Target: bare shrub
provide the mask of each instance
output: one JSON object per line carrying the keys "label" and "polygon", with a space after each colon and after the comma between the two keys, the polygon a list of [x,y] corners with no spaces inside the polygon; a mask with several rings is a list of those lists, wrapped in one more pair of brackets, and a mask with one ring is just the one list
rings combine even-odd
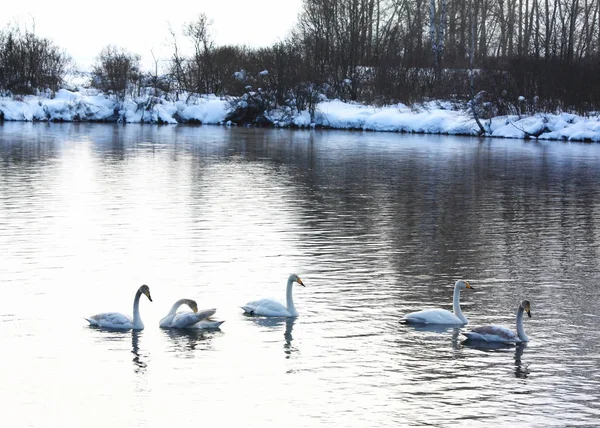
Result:
{"label": "bare shrub", "polygon": [[117,47],[113,45],[108,45],[102,49],[97,57],[92,73],[92,86],[102,91],[115,95],[118,99],[123,100],[127,94],[133,95],[138,88],[141,77],[140,68],[140,56],[129,52],[126,49]]}
{"label": "bare shrub", "polygon": [[7,90],[14,94],[34,94],[38,91],[50,90],[55,92],[59,89],[72,62],[70,57],[50,40],[36,36],[34,32],[27,30],[23,31],[17,27],[8,27],[0,33],[0,89]]}

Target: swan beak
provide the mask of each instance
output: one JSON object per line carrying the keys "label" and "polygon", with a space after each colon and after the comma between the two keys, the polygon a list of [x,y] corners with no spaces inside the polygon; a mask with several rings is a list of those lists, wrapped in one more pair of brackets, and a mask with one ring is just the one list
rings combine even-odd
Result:
{"label": "swan beak", "polygon": [[465,281],[466,288],[470,289],[475,290],[470,284],[470,283]]}
{"label": "swan beak", "polygon": [[305,287],[305,286],[300,278],[297,278],[297,280],[298,284],[299,284]]}
{"label": "swan beak", "polygon": [[526,311],[530,319],[532,317],[531,312],[528,308],[527,311]]}
{"label": "swan beak", "polygon": [[150,293],[149,291],[145,291],[144,293],[151,302],[152,302],[152,297],[151,299]]}

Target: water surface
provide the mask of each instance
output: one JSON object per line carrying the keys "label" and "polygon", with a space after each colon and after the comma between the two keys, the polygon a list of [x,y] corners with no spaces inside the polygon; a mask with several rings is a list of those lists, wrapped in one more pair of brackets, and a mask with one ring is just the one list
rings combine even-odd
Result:
{"label": "water surface", "polygon": [[[6,123],[0,126],[0,340],[4,349],[0,370],[3,425],[45,427],[163,426],[181,424],[314,427],[365,426],[536,426],[595,425],[600,417],[600,294],[600,145],[356,132],[269,130],[216,127]],[[533,317],[524,321],[531,342],[525,346],[497,349],[476,348],[465,345],[459,329],[418,329],[399,324],[404,313],[428,307],[451,308],[453,282],[467,278],[476,290],[462,292],[462,308],[473,326],[491,322],[512,326],[518,302],[530,299]],[[196,298],[201,308],[216,307],[219,318],[226,320],[220,331],[210,333],[161,331],[156,324],[180,297]],[[134,292],[142,283],[149,284],[154,302],[140,302],[145,331],[109,332],[88,328],[84,317],[104,310],[130,313]],[[238,306],[261,296],[283,299],[288,273],[297,272],[307,286],[293,290],[300,318],[289,320],[246,317]]]}

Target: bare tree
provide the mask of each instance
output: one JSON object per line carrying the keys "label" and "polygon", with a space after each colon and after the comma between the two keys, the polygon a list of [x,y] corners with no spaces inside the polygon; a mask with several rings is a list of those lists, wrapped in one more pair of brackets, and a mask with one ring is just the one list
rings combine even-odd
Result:
{"label": "bare tree", "polygon": [[173,29],[169,27],[169,31],[173,40],[172,43],[173,51],[170,66],[170,74],[175,83],[175,96],[178,101],[180,93],[189,89],[187,75],[184,68],[185,66],[185,58],[180,55],[179,50],[176,33]]}
{"label": "bare tree", "polygon": [[190,78],[191,89],[197,93],[214,93],[216,88],[214,76],[214,72],[213,55],[215,46],[209,32],[209,28],[212,23],[204,13],[198,15],[195,21],[187,23],[184,28],[184,34],[189,38],[193,45],[194,51],[191,57],[187,63],[187,74]]}
{"label": "bare tree", "polygon": [[435,92],[438,93],[442,74],[443,60],[445,43],[447,20],[447,0],[440,0],[439,7],[436,7],[436,0],[430,0],[429,13],[430,18],[429,27],[429,32],[432,49],[433,59]]}
{"label": "bare tree", "polygon": [[478,134],[481,135],[485,134],[485,129],[481,123],[480,119],[481,101],[484,95],[484,93],[475,94],[474,73],[474,66],[473,68],[475,52],[475,17],[473,13],[473,0],[469,0],[468,6],[470,19],[469,20],[470,33],[469,44],[469,84],[471,97],[469,103],[471,113],[479,129]]}
{"label": "bare tree", "polygon": [[140,79],[140,56],[129,52],[126,49],[117,47],[113,45],[108,45],[101,50],[97,57],[92,73],[92,85],[97,88],[109,93],[113,93],[119,99],[123,100],[128,93],[133,94]]}

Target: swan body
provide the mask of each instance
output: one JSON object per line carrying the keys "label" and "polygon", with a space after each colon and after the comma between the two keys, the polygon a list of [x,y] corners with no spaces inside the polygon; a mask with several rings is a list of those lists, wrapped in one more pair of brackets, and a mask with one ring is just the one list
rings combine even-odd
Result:
{"label": "swan body", "polygon": [[203,320],[210,317],[216,313],[216,309],[209,309],[201,311],[195,313],[193,312],[185,312],[176,314],[171,323],[169,327],[182,329],[189,328],[198,328],[200,327],[195,325]]}
{"label": "swan body", "polygon": [[140,298],[142,294],[146,295],[148,299],[152,302],[149,287],[146,285],[142,285],[137,291],[135,295],[133,307],[133,318],[123,314],[115,312],[100,313],[86,318],[90,325],[92,326],[110,329],[121,329],[126,330],[128,329],[141,330],[145,328],[140,316],[139,305]]}
{"label": "swan body", "polygon": [[530,318],[531,317],[530,302],[524,299],[518,307],[516,319],[516,333],[508,328],[503,326],[493,325],[487,325],[474,328],[467,332],[462,333],[468,340],[501,343],[519,343],[528,342],[529,338],[525,333],[523,325],[523,313],[526,312]]}
{"label": "swan body", "polygon": [[460,292],[465,289],[474,289],[468,282],[469,281],[457,280],[454,287],[453,304],[453,312],[442,309],[431,309],[414,312],[405,315],[403,319],[404,323],[417,324],[457,325],[463,325],[468,324],[468,320],[461,311],[460,304]]}
{"label": "swan body", "polygon": [[299,277],[295,274],[292,274],[288,277],[286,293],[286,305],[283,304],[273,299],[268,298],[252,301],[245,304],[242,308],[246,314],[274,317],[297,317],[299,314],[294,305],[292,294],[293,283],[295,282],[303,286],[305,286]]}
{"label": "swan body", "polygon": [[[179,299],[172,307],[168,314],[158,323],[161,328],[173,328],[184,329],[188,328],[201,329],[217,329],[224,321],[218,321],[211,318],[216,312],[216,309],[207,309],[199,311],[197,304],[194,300],[188,299]],[[177,309],[184,304],[189,306],[193,312],[181,312],[177,313]]]}

